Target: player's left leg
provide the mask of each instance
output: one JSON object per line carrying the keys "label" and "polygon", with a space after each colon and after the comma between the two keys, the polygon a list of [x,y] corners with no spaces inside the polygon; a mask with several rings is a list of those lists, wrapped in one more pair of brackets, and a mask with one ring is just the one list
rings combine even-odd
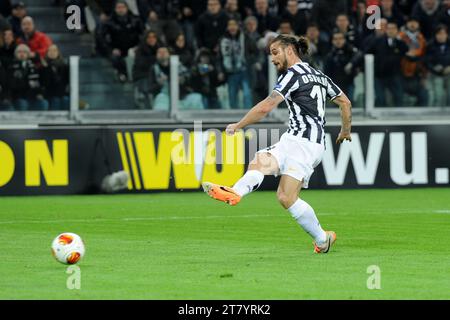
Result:
{"label": "player's left leg", "polygon": [[299,193],[304,183],[288,175],[282,175],[277,192],[278,199],[282,206],[289,211],[292,216],[297,222],[314,240],[315,252],[318,253],[327,253],[330,247],[336,239],[335,233],[331,231],[327,232],[323,230],[312,207],[305,201],[299,198]]}

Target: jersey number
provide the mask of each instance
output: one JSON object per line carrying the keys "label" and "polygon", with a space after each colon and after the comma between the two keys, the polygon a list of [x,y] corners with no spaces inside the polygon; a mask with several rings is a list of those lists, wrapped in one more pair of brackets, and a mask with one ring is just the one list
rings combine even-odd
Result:
{"label": "jersey number", "polygon": [[319,117],[323,118],[325,113],[325,109],[326,95],[327,94],[326,89],[318,85],[315,85],[312,89],[310,96],[314,99],[317,99],[317,108]]}

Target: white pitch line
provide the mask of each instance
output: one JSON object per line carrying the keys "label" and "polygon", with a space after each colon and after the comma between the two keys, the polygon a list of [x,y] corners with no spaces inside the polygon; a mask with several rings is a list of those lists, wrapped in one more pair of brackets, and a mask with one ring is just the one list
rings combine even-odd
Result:
{"label": "white pitch line", "polygon": [[432,211],[435,213],[439,213],[450,214],[450,209],[445,209],[447,210],[438,210]]}
{"label": "white pitch line", "polygon": [[255,218],[280,217],[283,217],[282,213],[275,215],[235,215],[231,216],[227,215],[207,216],[190,216],[185,217],[181,216],[175,216],[153,217],[140,217],[124,218],[110,219],[106,218],[90,219],[72,219],[50,220],[22,220],[0,221],[0,225],[13,224],[38,224],[59,223],[63,223],[90,222],[88,223],[97,222],[110,222],[121,221],[125,222],[144,221],[162,221],[185,220],[194,220],[198,219],[202,220],[207,219],[231,219],[236,218],[240,219]]}
{"label": "white pitch line", "polygon": [[[116,219],[110,218],[75,219],[33,220],[20,220],[0,221],[0,225],[21,224],[38,224],[61,223],[81,223],[88,222],[86,223],[107,222],[116,222],[120,221],[125,222],[154,221],[166,221],[185,220],[230,219],[236,218],[237,219],[263,218],[278,217],[287,217],[282,214],[260,215],[254,214],[256,215],[223,215],[201,216],[171,216],[149,217],[141,217],[119,218]],[[427,213],[450,214],[450,210],[448,209],[428,211],[421,211],[412,209],[408,210],[399,210],[389,213],[403,213],[420,214]],[[350,215],[347,213],[335,213],[320,212],[317,216],[321,216],[342,215]],[[390,212],[380,211],[375,211],[371,212],[363,212],[366,214],[385,214]]]}

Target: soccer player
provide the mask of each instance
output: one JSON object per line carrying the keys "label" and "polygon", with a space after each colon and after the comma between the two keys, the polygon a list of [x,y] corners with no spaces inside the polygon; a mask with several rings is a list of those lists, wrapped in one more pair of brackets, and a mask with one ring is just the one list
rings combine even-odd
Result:
{"label": "soccer player", "polygon": [[244,176],[231,188],[207,182],[202,184],[204,190],[210,197],[232,205],[238,204],[243,197],[257,189],[263,181],[265,175],[281,175],[277,196],[282,206],[287,209],[300,226],[314,239],[314,252],[319,253],[327,253],[336,239],[336,232],[323,230],[312,207],[298,196],[301,188],[308,188],[308,182],[316,166],[321,162],[325,148],[325,135],[324,130],[326,97],[331,100],[340,107],[342,122],[341,130],[335,143],[340,144],[346,140],[351,141],[351,102],[338,86],[327,76],[301,60],[308,51],[308,40],[303,37],[298,38],[290,35],[279,35],[270,44],[271,60],[281,74],[271,95],[252,108],[239,122],[228,125],[225,131],[229,134],[233,134],[238,130],[259,121],[275,108],[284,100],[288,105],[290,114],[288,131],[282,135],[279,142],[269,148],[258,151]]}

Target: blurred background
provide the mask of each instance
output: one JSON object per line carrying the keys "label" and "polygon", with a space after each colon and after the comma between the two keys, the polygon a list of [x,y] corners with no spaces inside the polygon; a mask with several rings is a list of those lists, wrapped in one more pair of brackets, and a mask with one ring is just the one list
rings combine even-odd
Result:
{"label": "blurred background", "polygon": [[[306,36],[310,41],[310,55],[305,58],[310,64],[321,69],[335,81],[352,99],[356,119],[404,119],[422,117],[439,119],[450,114],[450,43],[448,35],[450,20],[450,0],[382,0],[378,1],[344,0],[137,0],[30,0],[26,1],[2,0],[0,7],[0,120],[3,124],[128,123],[170,123],[191,122],[195,119],[213,122],[226,122],[239,119],[250,107],[267,96],[276,80],[277,75],[268,57],[267,43],[280,32]],[[288,119],[282,106],[265,121],[282,122]],[[370,5],[378,5],[380,19],[375,21],[366,11]],[[338,119],[338,110],[329,107],[329,118]]]}

